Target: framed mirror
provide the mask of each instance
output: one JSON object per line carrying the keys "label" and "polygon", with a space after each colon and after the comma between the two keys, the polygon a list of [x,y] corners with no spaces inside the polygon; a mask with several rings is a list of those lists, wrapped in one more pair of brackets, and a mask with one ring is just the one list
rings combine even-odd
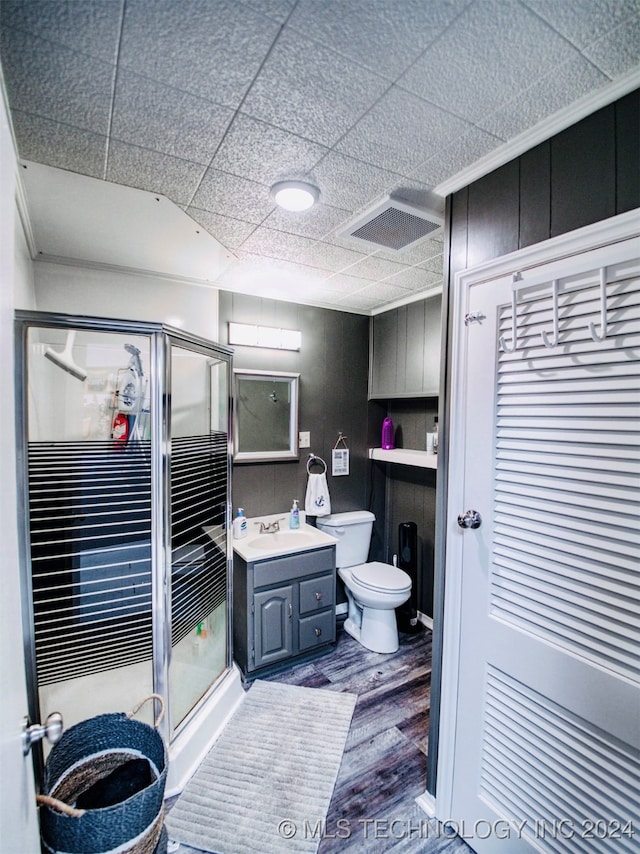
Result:
{"label": "framed mirror", "polygon": [[234,462],[256,462],[298,459],[298,412],[299,374],[238,369],[234,373],[234,396],[235,406],[234,429]]}

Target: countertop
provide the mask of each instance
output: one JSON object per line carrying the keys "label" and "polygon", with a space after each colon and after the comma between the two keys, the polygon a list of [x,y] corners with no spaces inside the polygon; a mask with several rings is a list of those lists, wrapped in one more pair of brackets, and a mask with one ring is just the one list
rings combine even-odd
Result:
{"label": "countertop", "polygon": [[[240,539],[233,539],[233,551],[249,562],[287,555],[333,545],[337,542],[337,539],[310,525],[306,524],[304,511],[300,511],[300,529],[289,529],[289,515],[288,511],[284,513],[261,516],[247,519],[247,536]],[[278,520],[280,524],[280,531],[275,533],[259,533],[260,522],[268,523]]]}

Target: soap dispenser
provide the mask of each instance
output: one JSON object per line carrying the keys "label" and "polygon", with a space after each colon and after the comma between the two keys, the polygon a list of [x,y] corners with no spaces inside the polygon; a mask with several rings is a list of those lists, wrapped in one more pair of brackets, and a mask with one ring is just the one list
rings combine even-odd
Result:
{"label": "soap dispenser", "polygon": [[236,540],[244,537],[247,535],[247,522],[243,508],[239,508],[237,515],[233,523],[233,535]]}
{"label": "soap dispenser", "polygon": [[300,525],[300,518],[298,504],[298,500],[294,499],[290,513],[289,520],[289,525],[290,529],[299,529]]}

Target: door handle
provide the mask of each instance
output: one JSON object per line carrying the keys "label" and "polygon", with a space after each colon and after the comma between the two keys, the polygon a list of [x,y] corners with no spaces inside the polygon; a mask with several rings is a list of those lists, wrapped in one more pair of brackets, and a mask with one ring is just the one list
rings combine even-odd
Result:
{"label": "door handle", "polygon": [[23,753],[26,757],[34,743],[46,737],[51,744],[55,744],[60,740],[63,730],[63,719],[61,713],[55,712],[49,714],[44,724],[29,724],[29,720],[26,716],[23,721],[22,734]]}
{"label": "door handle", "polygon": [[482,520],[478,511],[469,509],[464,513],[459,514],[457,519],[458,525],[462,528],[469,528],[476,529],[480,527]]}

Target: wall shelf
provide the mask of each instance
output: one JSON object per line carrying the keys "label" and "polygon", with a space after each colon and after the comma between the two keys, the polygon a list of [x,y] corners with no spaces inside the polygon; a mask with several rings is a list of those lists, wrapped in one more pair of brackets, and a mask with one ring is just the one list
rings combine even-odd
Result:
{"label": "wall shelf", "polygon": [[437,455],[418,450],[402,449],[384,450],[380,448],[371,448],[369,451],[369,458],[372,459],[396,464],[433,469],[437,469]]}

